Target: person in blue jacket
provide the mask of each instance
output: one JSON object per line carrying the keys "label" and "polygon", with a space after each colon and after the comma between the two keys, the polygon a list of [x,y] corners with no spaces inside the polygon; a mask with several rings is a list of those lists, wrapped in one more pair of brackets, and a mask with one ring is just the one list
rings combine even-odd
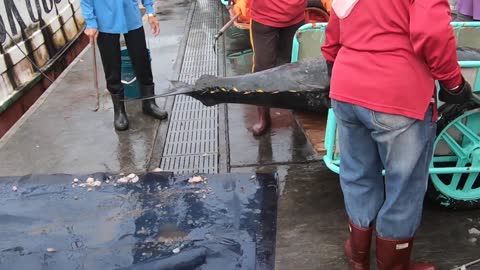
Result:
{"label": "person in blue jacket", "polygon": [[[107,88],[111,95],[113,103],[114,113],[114,126],[116,130],[127,130],[129,126],[128,118],[125,111],[124,98],[124,90],[121,81],[121,59],[120,34],[124,35],[127,48],[134,70],[140,85],[140,92],[143,97],[154,95],[154,85],[152,71],[148,51],[146,45],[146,39],[141,14],[137,0],[81,0],[80,2],[83,16],[86,22],[86,28],[85,33],[90,39],[90,43],[94,42],[98,45],[104,69]],[[142,109],[144,113],[158,119],[162,120],[167,118],[167,113],[159,108],[155,102],[155,98],[142,101]],[[141,0],[144,6],[148,15],[148,21],[153,35],[156,36],[160,33],[160,25],[153,8],[153,0]]]}

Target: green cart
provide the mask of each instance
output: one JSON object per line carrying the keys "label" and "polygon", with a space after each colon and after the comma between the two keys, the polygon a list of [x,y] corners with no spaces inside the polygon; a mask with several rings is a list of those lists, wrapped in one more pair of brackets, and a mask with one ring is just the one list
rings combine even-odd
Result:
{"label": "green cart", "polygon": [[[434,145],[434,155],[430,167],[430,183],[427,195],[430,199],[445,207],[455,209],[476,208],[480,207],[480,144],[480,104],[476,98],[470,102],[460,105],[449,105],[438,102],[439,116],[437,123],[437,135]],[[324,33],[327,23],[320,23],[316,24],[306,24],[299,29],[294,39],[292,62],[313,57],[321,57],[320,47],[324,40]],[[333,110],[329,108],[327,117],[324,146],[326,152],[323,159],[327,167],[334,172],[338,174],[341,157],[338,148],[336,122]],[[457,38],[458,47],[467,47],[480,49],[480,22],[451,22]],[[475,93],[480,91],[480,61],[460,61],[464,77],[471,83]]]}

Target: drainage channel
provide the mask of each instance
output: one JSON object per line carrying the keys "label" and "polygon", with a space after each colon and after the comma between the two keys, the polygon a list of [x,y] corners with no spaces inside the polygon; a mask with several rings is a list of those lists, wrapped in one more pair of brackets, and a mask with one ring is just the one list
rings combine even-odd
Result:
{"label": "drainage channel", "polygon": [[[174,104],[170,116],[170,120],[160,165],[161,169],[179,174],[206,173],[218,173],[219,163],[219,144],[218,140],[219,126],[219,113],[218,106],[207,107],[191,97],[181,95],[175,97]],[[197,0],[194,9],[181,70],[179,80],[188,83],[193,83],[199,77],[204,74],[217,75],[218,71],[217,55],[213,52],[213,37],[216,33],[220,18],[220,1],[208,0]]]}

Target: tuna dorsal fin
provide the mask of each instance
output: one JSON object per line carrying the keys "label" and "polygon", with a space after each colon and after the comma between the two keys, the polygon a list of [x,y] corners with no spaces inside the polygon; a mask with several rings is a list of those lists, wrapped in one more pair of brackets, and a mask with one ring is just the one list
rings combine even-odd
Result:
{"label": "tuna dorsal fin", "polygon": [[215,86],[216,83],[218,78],[216,76],[207,74],[203,74],[205,75],[201,75],[195,83],[195,85],[197,88],[198,89]]}
{"label": "tuna dorsal fin", "polygon": [[187,94],[193,91],[195,91],[194,90],[193,86],[184,82],[179,81],[175,80],[171,80],[173,81],[169,81],[171,86],[168,90],[161,94],[158,95],[161,96],[169,96],[183,94]]}
{"label": "tuna dorsal fin", "polygon": [[175,80],[171,81],[170,82],[171,86],[172,86],[167,93],[170,93],[174,95],[179,94],[183,94],[191,92],[194,90],[192,85],[191,85],[187,83]]}
{"label": "tuna dorsal fin", "polygon": [[171,88],[176,88],[188,86],[190,85],[188,84],[187,83],[175,80],[170,80],[172,81],[169,81],[171,86],[173,87]]}

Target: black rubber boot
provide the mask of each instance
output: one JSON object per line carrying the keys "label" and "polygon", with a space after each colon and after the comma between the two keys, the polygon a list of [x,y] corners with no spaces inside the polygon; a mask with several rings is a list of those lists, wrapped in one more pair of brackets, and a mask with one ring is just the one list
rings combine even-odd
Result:
{"label": "black rubber boot", "polygon": [[[155,99],[150,99],[146,100],[142,100],[142,109],[144,113],[153,117],[157,119],[162,120],[166,119],[168,117],[168,113],[167,112],[160,109],[157,105],[155,101]],[[140,89],[141,95],[143,97],[149,97],[154,95],[154,85],[142,85]]]}
{"label": "black rubber boot", "polygon": [[129,128],[129,124],[125,109],[124,101],[124,95],[123,91],[119,94],[111,94],[113,104],[114,114],[114,126],[116,130],[121,131],[127,130]]}

